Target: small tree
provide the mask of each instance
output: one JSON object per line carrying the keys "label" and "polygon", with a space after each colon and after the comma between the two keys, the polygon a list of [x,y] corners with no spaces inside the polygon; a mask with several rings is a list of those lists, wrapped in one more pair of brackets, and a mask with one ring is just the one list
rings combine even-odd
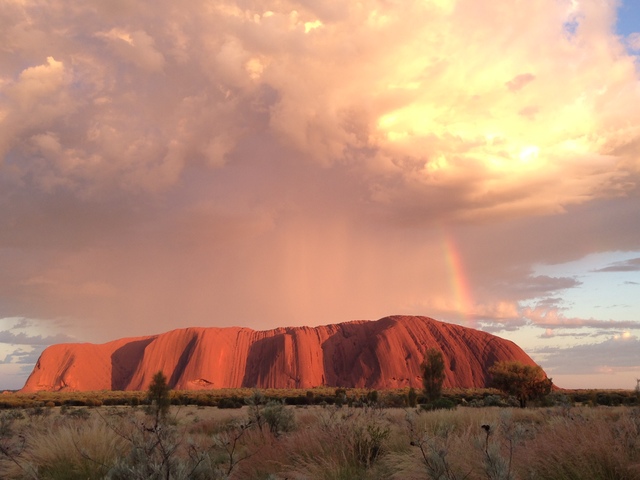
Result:
{"label": "small tree", "polygon": [[501,361],[494,364],[489,370],[491,376],[490,385],[491,386],[500,390],[506,394],[511,395],[517,398],[522,408],[526,407],[528,401],[542,397],[550,393],[553,385],[552,380],[548,378],[542,368],[536,365],[526,365],[517,361]]}
{"label": "small tree", "polygon": [[249,407],[249,425],[256,425],[261,432],[263,424],[264,426],[265,420],[263,414],[264,405],[268,402],[265,397],[256,387],[252,392],[251,396],[245,398],[245,402]]}
{"label": "small tree", "polygon": [[407,402],[408,406],[413,408],[417,406],[418,395],[416,391],[413,387],[410,387],[408,392],[407,395]]}
{"label": "small tree", "polygon": [[166,378],[162,371],[158,371],[153,377],[152,381],[148,389],[148,398],[151,404],[151,412],[156,418],[156,420],[165,418],[168,413],[171,404],[170,393],[170,387],[168,386]]}
{"label": "small tree", "polygon": [[435,348],[431,348],[426,351],[425,357],[421,366],[424,394],[428,401],[433,401],[439,398],[442,392],[442,387],[445,377],[444,369],[445,369],[443,356],[441,351]]}

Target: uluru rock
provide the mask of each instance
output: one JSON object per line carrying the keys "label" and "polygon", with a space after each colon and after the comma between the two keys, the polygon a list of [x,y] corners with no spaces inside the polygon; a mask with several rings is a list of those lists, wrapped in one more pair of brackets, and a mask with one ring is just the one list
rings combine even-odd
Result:
{"label": "uluru rock", "polygon": [[122,339],[102,344],[57,344],[44,350],[22,391],[27,392],[41,391],[145,390],[156,372],[163,371],[171,387],[178,390],[248,387],[266,388],[310,388],[316,386],[356,387],[387,389],[410,386],[421,387],[420,366],[427,348],[436,347],[443,352],[445,367],[444,387],[478,388],[487,386],[489,369],[496,361],[513,360],[535,366],[534,361],[515,343],[481,331],[420,316],[393,316],[374,321],[358,321],[315,327],[294,327],[260,331],[244,328],[186,328],[152,336]]}

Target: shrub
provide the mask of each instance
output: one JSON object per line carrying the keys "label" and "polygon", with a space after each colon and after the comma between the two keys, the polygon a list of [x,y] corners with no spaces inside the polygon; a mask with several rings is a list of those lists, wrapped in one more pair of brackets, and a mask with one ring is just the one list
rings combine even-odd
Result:
{"label": "shrub", "polygon": [[377,390],[372,390],[368,392],[366,396],[366,400],[368,405],[373,405],[377,404],[379,400],[379,396]]}
{"label": "shrub", "polygon": [[305,396],[306,402],[308,405],[312,405],[314,402],[314,392],[310,390],[306,392]]}
{"label": "shrub", "polygon": [[406,407],[406,399],[405,395],[398,394],[390,392],[384,395],[382,399],[377,405],[380,406],[390,408],[402,408]]}
{"label": "shrub", "polygon": [[[232,397],[230,398],[221,398],[217,403],[217,407],[220,409],[238,409],[243,407],[244,403],[241,399]],[[204,402],[204,406],[208,406],[208,402]]]}
{"label": "shrub", "polygon": [[67,414],[69,417],[74,418],[85,420],[89,418],[91,414],[90,413],[86,408],[80,408],[76,409],[70,409]]}
{"label": "shrub", "polygon": [[364,425],[356,425],[353,431],[353,449],[357,462],[368,469],[378,458],[382,454],[384,443],[389,436],[390,430],[388,426],[384,426],[375,422],[371,422]]}
{"label": "shrub", "polygon": [[337,388],[335,391],[334,398],[334,402],[336,406],[340,407],[344,405],[347,401],[346,390],[343,388]]}
{"label": "shrub", "polygon": [[489,407],[493,406],[500,407],[507,407],[507,403],[503,400],[505,399],[499,395],[488,395],[481,400],[480,406],[484,406]]}
{"label": "shrub", "polygon": [[452,400],[442,397],[421,405],[421,409],[429,411],[434,410],[451,410],[456,408],[457,406]]}
{"label": "shrub", "polygon": [[559,406],[567,408],[572,405],[570,398],[566,395],[562,393],[550,393],[541,399],[540,406],[548,407]]}
{"label": "shrub", "polygon": [[292,431],[295,427],[295,422],[293,410],[287,408],[282,402],[273,400],[268,402],[264,408],[262,413],[264,420],[269,427],[270,432],[276,436],[277,436],[283,433]]}
{"label": "shrub", "polygon": [[97,407],[103,405],[103,403],[100,399],[94,398],[90,398],[86,400],[86,406],[91,407]]}
{"label": "shrub", "polygon": [[508,395],[512,395],[518,399],[520,407],[524,408],[529,400],[540,398],[550,393],[552,388],[552,380],[546,376],[546,375],[540,366],[525,365],[516,361],[502,361],[494,364],[489,370],[491,377],[491,385]]}

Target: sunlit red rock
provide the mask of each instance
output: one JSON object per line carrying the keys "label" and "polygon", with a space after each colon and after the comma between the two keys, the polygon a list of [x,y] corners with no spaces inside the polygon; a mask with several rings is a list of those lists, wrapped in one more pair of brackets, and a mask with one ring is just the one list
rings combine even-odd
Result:
{"label": "sunlit red rock", "polygon": [[446,372],[445,387],[485,387],[488,380],[488,368],[497,361],[514,360],[535,366],[532,359],[515,343],[481,331],[417,316],[393,316],[374,321],[357,321],[317,327],[295,327],[256,331],[246,328],[187,328],[147,337],[121,339],[103,344],[59,344],[48,347],[42,354],[22,391],[95,390],[142,390],[147,388],[154,373],[162,369],[171,387],[178,390],[247,387],[270,388],[310,388],[316,386],[362,387],[384,389],[421,385],[420,367],[426,348],[437,347],[443,352]]}

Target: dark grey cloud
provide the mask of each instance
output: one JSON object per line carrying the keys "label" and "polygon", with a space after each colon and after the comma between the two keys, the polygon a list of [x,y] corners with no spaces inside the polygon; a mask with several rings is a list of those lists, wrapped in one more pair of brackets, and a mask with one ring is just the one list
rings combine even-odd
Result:
{"label": "dark grey cloud", "polygon": [[518,282],[506,286],[516,292],[521,294],[527,298],[538,298],[556,292],[571,288],[577,288],[583,283],[575,278],[567,277],[553,277],[543,275],[539,276],[533,276],[525,278]]}
{"label": "dark grey cloud", "polygon": [[[580,333],[575,331],[571,332],[565,332],[553,330],[548,330],[538,336],[538,338],[545,339],[560,337],[560,338],[564,337],[576,339],[582,339],[592,337],[597,337],[598,335],[596,334],[585,332]],[[610,330],[607,334],[607,336],[611,334]]]}
{"label": "dark grey cloud", "polygon": [[500,318],[492,318],[494,319],[484,317],[476,319],[479,329],[486,332],[496,334],[500,332],[511,332],[516,331],[522,327],[527,325],[527,321],[521,318],[504,319]]}
{"label": "dark grey cloud", "polygon": [[32,325],[31,321],[25,318],[20,318],[17,322],[12,328],[14,330],[28,327]]}
{"label": "dark grey cloud", "polygon": [[640,258],[635,258],[626,260],[613,263],[605,267],[598,269],[592,271],[596,272],[640,272]]}
{"label": "dark grey cloud", "polygon": [[0,360],[0,364],[18,364],[25,365],[25,370],[31,371],[33,367],[46,347],[47,346],[37,345],[31,350],[17,349],[12,352],[7,354],[3,360]]}
{"label": "dark grey cloud", "polygon": [[561,297],[549,297],[545,298],[535,299],[535,304],[537,308],[555,308],[559,310],[566,308],[565,304],[565,300]]}
{"label": "dark grey cloud", "polygon": [[45,346],[60,343],[67,343],[76,341],[73,337],[62,333],[48,336],[36,335],[31,335],[23,332],[15,333],[9,330],[0,331],[0,343],[15,345],[22,345]]}

